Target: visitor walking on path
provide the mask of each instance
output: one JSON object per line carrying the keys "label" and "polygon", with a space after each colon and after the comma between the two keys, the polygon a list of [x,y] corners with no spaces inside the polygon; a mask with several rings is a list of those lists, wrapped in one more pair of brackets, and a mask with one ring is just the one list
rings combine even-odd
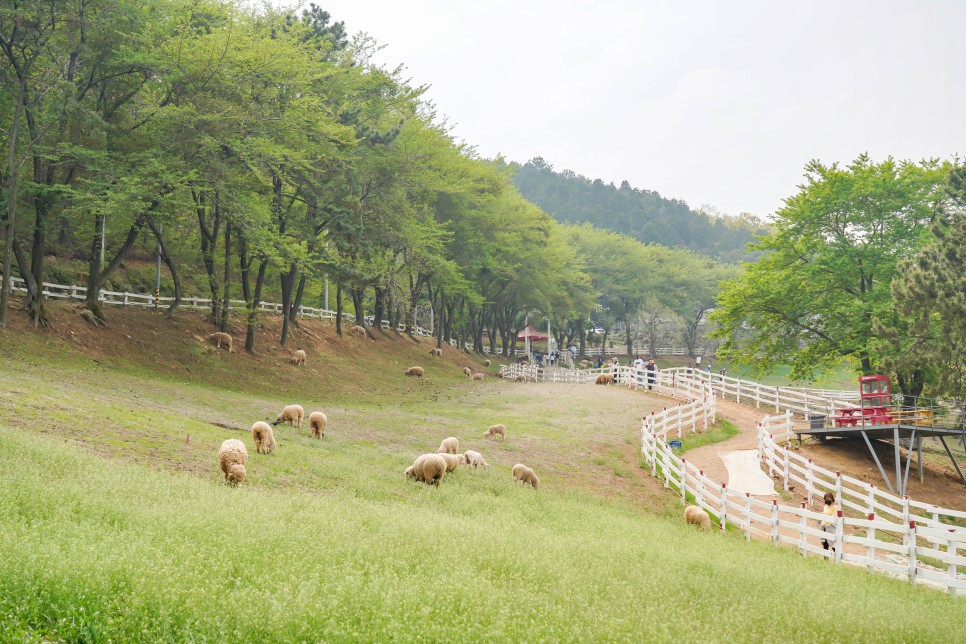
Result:
{"label": "visitor walking on path", "polygon": [[648,385],[648,389],[651,390],[656,381],[656,377],[657,369],[656,365],[653,359],[648,361],[648,362],[645,368],[648,373],[647,377]]}
{"label": "visitor walking on path", "polygon": [[822,543],[823,549],[835,552],[835,548],[832,544],[835,542],[836,528],[836,522],[839,509],[835,501],[835,497],[830,491],[824,494],[824,504],[823,513],[825,516],[819,521],[822,532],[825,533]]}

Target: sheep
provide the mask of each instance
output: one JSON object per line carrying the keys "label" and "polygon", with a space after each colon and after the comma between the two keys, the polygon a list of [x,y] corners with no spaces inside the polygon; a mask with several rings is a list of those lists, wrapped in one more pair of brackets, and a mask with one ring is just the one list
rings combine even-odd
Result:
{"label": "sheep", "polygon": [[442,349],[440,348],[431,348],[430,350],[430,354],[431,356],[435,356],[442,357]]}
{"label": "sheep", "polygon": [[306,359],[306,353],[303,349],[299,349],[294,352],[292,360],[295,365],[300,366],[304,366]]}
{"label": "sheep", "polygon": [[525,465],[519,463],[512,466],[512,474],[515,482],[520,480],[524,485],[529,484],[535,489],[539,487],[539,479],[532,469]]}
{"label": "sheep", "polygon": [[327,424],[327,417],[323,412],[315,411],[309,415],[309,424],[311,431],[312,438],[319,438],[324,436],[324,431]]}
{"label": "sheep", "polygon": [[613,374],[600,374],[596,377],[595,384],[601,385],[614,384],[614,378]]}
{"label": "sheep", "polygon": [[415,462],[406,471],[406,476],[426,483],[437,487],[447,472],[447,464],[445,459],[438,454],[423,454],[417,458]]}
{"label": "sheep", "polygon": [[220,349],[223,344],[227,347],[229,353],[233,353],[233,339],[230,334],[222,332],[217,332],[208,335],[205,339],[209,342],[216,345],[216,348]]}
{"label": "sheep", "polygon": [[492,363],[490,359],[486,359],[483,363],[484,368],[485,367],[487,367],[491,366]]}
{"label": "sheep", "polygon": [[472,375],[472,370],[468,367],[464,367],[463,370],[464,375],[469,379]]}
{"label": "sheep", "polygon": [[525,382],[527,381],[527,377],[523,375],[519,375],[515,377],[514,381],[517,382]]}
{"label": "sheep", "polygon": [[484,379],[484,374],[482,373],[474,373],[471,378],[472,380],[477,381],[483,381]]}
{"label": "sheep", "polygon": [[286,422],[290,425],[301,427],[304,417],[304,410],[302,406],[295,404],[297,405],[292,405],[286,406],[278,416],[275,422],[272,423],[273,426],[278,426],[281,422]]}
{"label": "sheep", "polygon": [[579,368],[584,369],[588,368],[591,364],[591,362],[586,360],[581,360],[579,363]]}
{"label": "sheep", "polygon": [[362,337],[367,337],[367,332],[365,327],[356,325],[357,326],[352,326],[350,330],[350,334],[355,336]]}
{"label": "sheep", "polygon": [[464,456],[460,454],[441,453],[440,455],[446,462],[446,471],[451,472],[455,470],[457,466],[465,462]]}
{"label": "sheep", "polygon": [[462,455],[467,465],[473,466],[475,470],[478,467],[488,468],[489,466],[480,453],[472,450],[468,450]]}
{"label": "sheep", "polygon": [[218,452],[219,462],[226,481],[233,486],[243,481],[246,475],[246,471],[244,465],[248,457],[247,449],[242,441],[238,439],[227,439],[222,444]]}
{"label": "sheep", "polygon": [[505,436],[506,428],[504,424],[494,424],[488,428],[488,429],[484,434],[484,440],[493,437],[494,439],[497,434],[501,437],[501,439],[505,440]]}
{"label": "sheep", "polygon": [[457,438],[453,437],[448,437],[443,440],[438,448],[437,453],[446,453],[455,454],[458,452],[459,442]]}
{"label": "sheep", "polygon": [[404,371],[405,376],[413,376],[421,378],[424,374],[424,368],[417,366],[413,366]]}
{"label": "sheep", "polygon": [[704,529],[711,530],[711,523],[710,518],[706,512],[697,506],[687,506],[684,512],[684,516],[686,523],[696,525]]}
{"label": "sheep", "polygon": [[277,446],[274,437],[274,433],[268,423],[262,421],[258,421],[251,427],[251,433],[253,441],[256,447],[256,453],[271,454]]}

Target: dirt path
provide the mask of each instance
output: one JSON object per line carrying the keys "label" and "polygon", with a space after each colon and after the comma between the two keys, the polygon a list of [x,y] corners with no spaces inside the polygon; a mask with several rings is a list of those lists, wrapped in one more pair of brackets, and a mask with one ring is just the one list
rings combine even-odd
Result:
{"label": "dirt path", "polygon": [[[728,483],[728,472],[723,461],[718,453],[738,450],[757,449],[757,426],[764,413],[760,410],[748,406],[726,401],[717,401],[717,413],[718,417],[731,421],[739,428],[739,434],[725,441],[693,449],[686,452],[685,457],[688,461],[703,470],[706,476],[711,479],[723,483]],[[771,498],[777,495],[769,495],[755,498]]]}

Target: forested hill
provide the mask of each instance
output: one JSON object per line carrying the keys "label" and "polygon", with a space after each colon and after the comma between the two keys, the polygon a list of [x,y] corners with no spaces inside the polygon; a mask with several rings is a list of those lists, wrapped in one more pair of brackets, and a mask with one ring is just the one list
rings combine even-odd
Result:
{"label": "forested hill", "polygon": [[694,211],[683,201],[665,198],[655,191],[633,188],[625,180],[619,188],[598,179],[592,180],[568,170],[558,172],[542,158],[537,157],[522,165],[514,164],[514,183],[521,194],[550,214],[558,221],[576,223],[589,222],[595,226],[628,235],[645,243],[655,243],[671,247],[684,247],[726,262],[749,258],[743,250],[755,235],[764,233],[764,223],[748,215],[737,217],[717,217]]}

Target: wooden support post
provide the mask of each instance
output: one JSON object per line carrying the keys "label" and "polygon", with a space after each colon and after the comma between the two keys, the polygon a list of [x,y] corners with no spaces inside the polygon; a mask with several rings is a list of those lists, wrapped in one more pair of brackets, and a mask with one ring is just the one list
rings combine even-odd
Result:
{"label": "wooden support post", "polygon": [[771,524],[771,542],[776,545],[779,541],[779,531],[778,508],[777,500],[773,499],[770,522]]}
{"label": "wooden support post", "polygon": [[[875,565],[871,562],[874,562],[876,549],[875,548],[875,525],[870,525],[867,531],[867,558],[869,562],[867,565],[867,571],[871,573],[875,571]],[[875,518],[875,513],[870,513],[867,515],[870,522],[874,522]]]}
{"label": "wooden support post", "polygon": [[947,571],[948,579],[947,587],[951,596],[955,598],[957,594],[957,589],[954,583],[958,580],[956,558],[958,545],[952,534],[955,534],[955,529],[949,529],[950,535],[947,540],[947,554],[949,562]]}
{"label": "wooden support post", "polygon": [[727,505],[727,492],[726,483],[721,483],[720,508],[720,512],[719,516],[720,520],[720,529],[725,531],[726,527]]}
{"label": "wooden support post", "polygon": [[917,552],[916,525],[916,521],[909,521],[909,532],[908,536],[909,540],[908,546],[909,578],[910,583],[915,584],[916,582],[916,574],[917,570],[916,563]]}
{"label": "wooden support post", "polygon": [[806,509],[806,505],[804,501],[800,503],[800,508],[803,512],[800,514],[799,529],[799,548],[801,556],[806,556],[806,552],[805,547],[807,539],[805,529],[806,531],[807,519],[805,513]]}

